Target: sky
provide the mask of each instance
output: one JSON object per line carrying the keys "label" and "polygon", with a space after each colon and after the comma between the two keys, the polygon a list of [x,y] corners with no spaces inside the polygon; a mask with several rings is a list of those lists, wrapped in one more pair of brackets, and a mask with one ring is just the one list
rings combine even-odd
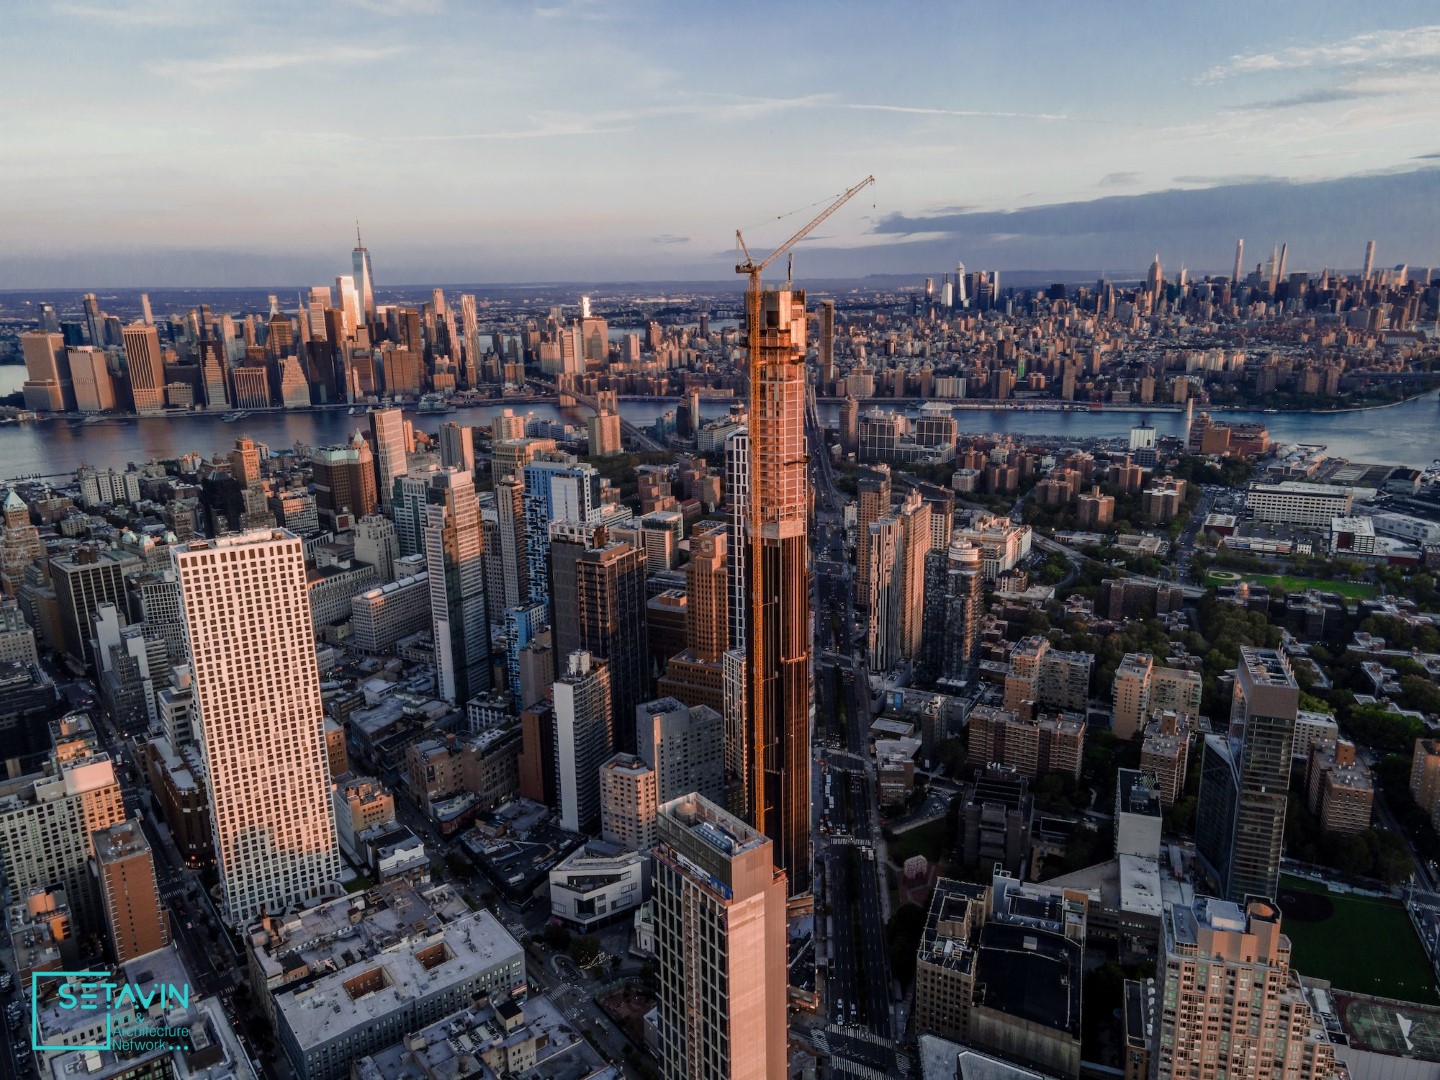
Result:
{"label": "sky", "polygon": [[636,0],[314,0],[300,5],[208,0],[37,0],[0,9],[0,288],[302,284],[347,273],[358,218],[380,283],[733,279],[735,229],[759,252],[780,243],[837,194],[870,173],[877,181],[824,223],[796,252],[796,275],[940,274],[963,261],[969,268],[1143,271],[1158,250],[1167,271],[1229,272],[1240,235],[1252,266],[1285,240],[1290,268],[1358,267],[1366,239],[1376,239],[1380,264],[1440,265],[1440,11],[1433,3],[1184,4],[1072,3],[902,5],[750,0],[710,4]]}

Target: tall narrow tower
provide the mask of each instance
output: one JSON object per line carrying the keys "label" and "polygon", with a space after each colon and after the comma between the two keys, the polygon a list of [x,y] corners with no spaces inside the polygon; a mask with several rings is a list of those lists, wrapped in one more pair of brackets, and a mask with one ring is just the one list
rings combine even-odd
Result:
{"label": "tall narrow tower", "polygon": [[834,364],[835,304],[834,300],[824,300],[821,307],[819,343],[820,386],[827,389],[834,379]]}
{"label": "tall narrow tower", "polygon": [[751,612],[748,640],[749,808],[752,825],[774,841],[775,862],[786,870],[791,894],[809,891],[811,877],[809,683],[810,637],[808,528],[809,486],[804,424],[805,392],[804,365],[807,315],[803,290],[793,290],[787,286],[747,295],[751,337],[749,419],[751,451],[749,528]]}
{"label": "tall narrow tower", "polygon": [[1235,284],[1238,284],[1241,280],[1244,246],[1244,238],[1238,238],[1237,243],[1234,267],[1232,279]]}
{"label": "tall narrow tower", "polygon": [[1364,264],[1362,270],[1362,281],[1368,284],[1372,273],[1373,267],[1375,244],[1374,239],[1367,242],[1365,253]]}
{"label": "tall narrow tower", "polygon": [[338,888],[340,859],[329,795],[330,776],[323,735],[324,714],[317,668],[301,538],[286,530],[272,528],[172,548],[194,678],[224,916],[231,926],[241,927],[264,912],[315,902]]}
{"label": "tall narrow tower", "polygon": [[486,592],[484,532],[472,475],[462,470],[450,469],[432,473],[424,519],[424,550],[430,595],[435,659],[441,698],[462,707],[474,696],[490,689],[490,634]]}
{"label": "tall narrow tower", "polygon": [[367,323],[374,323],[376,314],[373,292],[373,280],[369,253],[361,241],[359,225],[357,220],[357,243],[352,252],[352,260],[354,284],[364,318]]}

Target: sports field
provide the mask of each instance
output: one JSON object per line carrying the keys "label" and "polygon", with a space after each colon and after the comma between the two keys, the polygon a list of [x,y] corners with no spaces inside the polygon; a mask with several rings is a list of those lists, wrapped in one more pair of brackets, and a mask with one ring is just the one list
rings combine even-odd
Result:
{"label": "sports field", "polygon": [[1398,901],[1328,892],[1322,884],[1282,875],[1277,901],[1282,911],[1282,929],[1292,942],[1292,966],[1301,974],[1328,981],[1337,989],[1420,1003],[1439,1004],[1433,972],[1404,907]]}
{"label": "sports field", "polygon": [[[1298,593],[1310,588],[1325,592],[1334,592],[1351,599],[1368,599],[1376,595],[1377,587],[1373,584],[1334,579],[1312,579],[1281,575],[1251,574],[1237,575],[1246,581],[1272,588],[1278,586],[1290,593]],[[1212,570],[1207,575],[1207,584],[1213,586],[1233,583],[1237,576],[1230,572]]]}

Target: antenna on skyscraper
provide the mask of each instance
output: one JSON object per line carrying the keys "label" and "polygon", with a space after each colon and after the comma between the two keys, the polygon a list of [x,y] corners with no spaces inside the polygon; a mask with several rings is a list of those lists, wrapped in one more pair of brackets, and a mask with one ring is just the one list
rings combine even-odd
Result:
{"label": "antenna on skyscraper", "polygon": [[357,241],[357,248],[363,247],[363,243],[361,242],[360,225],[357,217],[356,221]]}

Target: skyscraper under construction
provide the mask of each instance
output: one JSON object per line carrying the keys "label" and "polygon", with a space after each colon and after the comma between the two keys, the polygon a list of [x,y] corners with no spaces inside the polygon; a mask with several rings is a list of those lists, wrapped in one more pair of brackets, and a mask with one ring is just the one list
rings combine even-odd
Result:
{"label": "skyscraper under construction", "polygon": [[777,864],[786,870],[791,895],[808,891],[811,883],[809,684],[810,642],[808,525],[809,485],[804,423],[806,386],[804,369],[807,319],[804,291],[786,287],[750,294],[748,316],[751,320],[749,390],[750,477],[749,560],[751,599],[747,684],[750,739],[745,784],[753,827],[772,839]]}

